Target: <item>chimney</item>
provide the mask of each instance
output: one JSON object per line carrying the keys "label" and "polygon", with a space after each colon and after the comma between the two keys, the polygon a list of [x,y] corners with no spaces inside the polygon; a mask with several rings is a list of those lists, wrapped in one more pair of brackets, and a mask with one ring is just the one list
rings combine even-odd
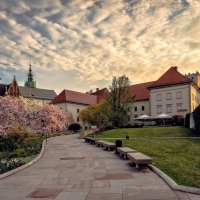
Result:
{"label": "chimney", "polygon": [[176,66],[174,66],[174,68],[177,72],[178,67]]}
{"label": "chimney", "polygon": [[90,93],[94,92],[92,91],[94,90],[90,90]]}
{"label": "chimney", "polygon": [[99,91],[99,88],[96,88],[96,91]]}

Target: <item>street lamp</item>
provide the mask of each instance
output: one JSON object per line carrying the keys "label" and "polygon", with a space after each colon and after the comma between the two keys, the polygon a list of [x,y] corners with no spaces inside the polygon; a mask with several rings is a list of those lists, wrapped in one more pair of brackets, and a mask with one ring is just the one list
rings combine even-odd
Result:
{"label": "street lamp", "polygon": [[[45,125],[45,120],[44,115],[41,121],[43,124],[43,130],[45,126],[44,123]],[[46,134],[46,147],[47,145],[47,132]]]}

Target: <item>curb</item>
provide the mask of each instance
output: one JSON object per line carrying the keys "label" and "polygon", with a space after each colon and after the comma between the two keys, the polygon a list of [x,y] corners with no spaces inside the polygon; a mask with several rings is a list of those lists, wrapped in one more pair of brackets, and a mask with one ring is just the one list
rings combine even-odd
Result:
{"label": "curb", "polygon": [[192,193],[196,194],[200,194],[200,188],[196,188],[190,187],[179,185],[163,172],[154,166],[150,164],[148,164],[148,167],[164,180],[173,190],[176,190],[184,192]]}
{"label": "curb", "polygon": [[32,165],[39,160],[42,156],[44,152],[45,148],[45,144],[46,140],[44,140],[42,144],[42,148],[41,151],[38,156],[31,161],[23,165],[12,170],[7,172],[0,175],[0,180],[4,178],[20,171]]}

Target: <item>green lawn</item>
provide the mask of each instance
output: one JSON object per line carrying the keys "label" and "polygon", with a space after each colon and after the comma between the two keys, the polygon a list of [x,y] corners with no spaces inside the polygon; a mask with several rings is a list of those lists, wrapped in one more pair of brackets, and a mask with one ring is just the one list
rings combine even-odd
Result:
{"label": "green lawn", "polygon": [[184,127],[175,126],[173,127],[160,127],[142,128],[133,128],[115,129],[107,131],[106,131],[102,134],[97,135],[96,138],[125,138],[126,135],[129,135],[131,139],[132,138],[136,138],[151,137],[193,137],[195,136],[191,130]]}
{"label": "green lawn", "polygon": [[[138,137],[138,139],[142,137],[152,137],[152,139],[140,140],[135,139],[133,140],[123,140],[122,142],[124,147],[129,147],[145,154],[153,158],[153,165],[160,169],[174,180],[177,184],[187,186],[200,188],[200,139],[162,139],[158,140],[153,138],[154,136],[157,137],[163,136],[168,137],[172,137],[174,133],[176,137],[183,136],[193,136],[192,132],[188,129],[181,127],[172,127],[170,128],[166,127],[164,128],[148,128],[140,129],[120,129],[106,132],[98,136],[104,138],[119,138],[123,134],[122,132],[126,132],[132,133],[131,137]],[[115,140],[107,140],[108,141],[115,142]]]}

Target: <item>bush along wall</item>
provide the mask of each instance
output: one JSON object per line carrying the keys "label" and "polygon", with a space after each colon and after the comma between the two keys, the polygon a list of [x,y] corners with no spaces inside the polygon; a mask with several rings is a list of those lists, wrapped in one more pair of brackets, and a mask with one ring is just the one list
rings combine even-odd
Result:
{"label": "bush along wall", "polygon": [[193,116],[195,124],[195,133],[200,136],[200,105],[197,107],[196,108],[193,112]]}
{"label": "bush along wall", "polygon": [[190,122],[190,113],[187,113],[185,117],[185,123],[184,124],[186,128],[189,128]]}

